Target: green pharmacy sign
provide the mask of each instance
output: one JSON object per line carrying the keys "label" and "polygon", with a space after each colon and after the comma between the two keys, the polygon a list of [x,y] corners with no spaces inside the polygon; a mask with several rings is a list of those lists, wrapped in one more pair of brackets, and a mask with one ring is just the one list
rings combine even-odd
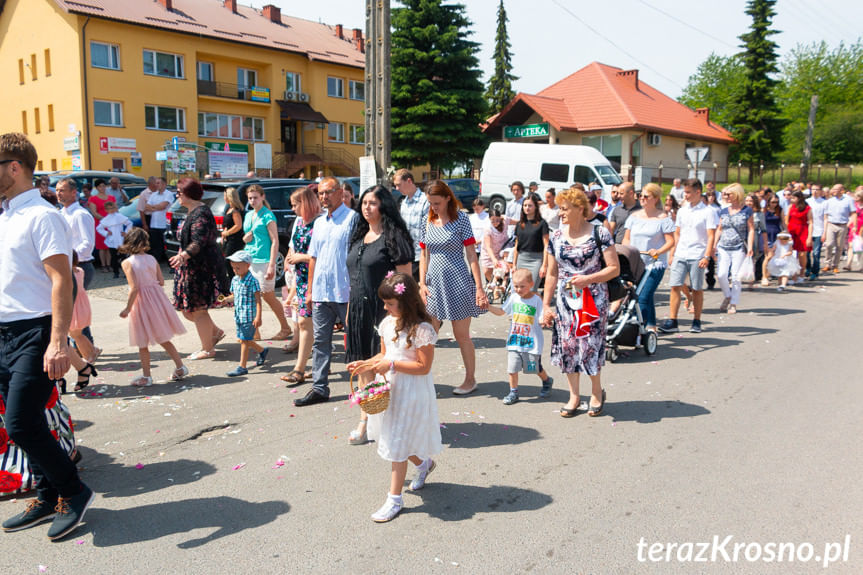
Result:
{"label": "green pharmacy sign", "polygon": [[532,124],[517,126],[508,126],[504,128],[504,138],[522,138],[545,137],[549,136],[549,127],[548,123],[543,123],[539,124]]}

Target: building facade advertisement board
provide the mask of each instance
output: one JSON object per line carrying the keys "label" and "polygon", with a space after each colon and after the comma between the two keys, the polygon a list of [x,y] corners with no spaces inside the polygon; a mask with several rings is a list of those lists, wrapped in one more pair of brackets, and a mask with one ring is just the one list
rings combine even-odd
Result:
{"label": "building facade advertisement board", "polygon": [[129,153],[137,151],[136,142],[135,138],[119,138],[109,137],[107,140],[107,152],[127,152]]}
{"label": "building facade advertisement board", "polygon": [[268,143],[254,143],[254,165],[256,170],[259,169],[272,170],[272,145]]}
{"label": "building facade advertisement board", "polygon": [[270,103],[270,89],[265,87],[252,86],[250,90],[250,100],[253,101]]}
{"label": "building facade advertisement board", "polygon": [[63,143],[63,147],[64,151],[80,151],[80,139],[78,135],[73,136],[64,138]]}
{"label": "building facade advertisement board", "polygon": [[542,123],[540,124],[532,124],[517,126],[508,126],[504,127],[504,138],[523,138],[546,137],[549,135],[549,123]]}
{"label": "building facade advertisement board", "polygon": [[248,172],[249,168],[248,159],[248,153],[244,152],[230,152],[209,150],[208,154],[209,164],[209,170],[212,175],[218,172],[223,176],[245,176]]}

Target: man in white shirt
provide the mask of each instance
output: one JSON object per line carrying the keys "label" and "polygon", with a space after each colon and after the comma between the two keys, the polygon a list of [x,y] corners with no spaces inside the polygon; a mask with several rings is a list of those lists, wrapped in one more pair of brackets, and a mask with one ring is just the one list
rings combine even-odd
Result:
{"label": "man in white shirt", "polygon": [[525,190],[522,181],[516,181],[511,184],[510,190],[515,199],[507,203],[505,211],[505,218],[508,229],[508,236],[512,237],[515,232],[515,225],[520,221]]}
{"label": "man in white shirt", "polygon": [[816,184],[810,184],[810,190],[811,196],[806,200],[812,211],[812,222],[813,227],[812,236],[812,249],[807,255],[807,266],[806,273],[809,280],[814,280],[818,277],[820,270],[820,259],[822,247],[822,236],[824,232],[824,211],[826,199],[824,197],[824,193],[820,185]]}
{"label": "man in white shirt", "polygon": [[150,215],[149,233],[150,243],[150,253],[156,260],[160,262],[167,259],[165,253],[164,234],[167,227],[167,209],[174,202],[174,197],[173,193],[167,190],[167,181],[160,177],[157,181],[158,188],[156,192],[152,193],[149,197],[144,211]]}
{"label": "man in white shirt", "polygon": [[472,203],[473,213],[469,215],[469,219],[476,242],[475,246],[477,254],[481,253],[482,243],[489,226],[489,215],[485,208],[485,202],[480,198],[476,198]]}
{"label": "man in white shirt", "polygon": [[670,191],[670,195],[672,195],[678,203],[678,205],[682,207],[684,199],[684,189],[681,183],[681,178],[674,178],[672,187]]}
{"label": "man in white shirt", "polygon": [[147,211],[147,206],[150,196],[158,191],[157,177],[152,176],[148,178],[147,188],[143,190],[137,199],[137,210],[139,213],[141,221],[141,226],[145,231],[149,231],[150,215]]}
{"label": "man in white shirt", "polygon": [[59,202],[63,206],[61,213],[72,231],[72,247],[78,258],[78,265],[84,272],[84,289],[88,289],[95,272],[93,264],[93,252],[95,244],[95,221],[91,213],[80,205],[77,199],[78,194],[75,181],[71,178],[65,178],[57,183],[56,189]]}
{"label": "man in white shirt", "polygon": [[29,501],[25,510],[2,523],[4,532],[22,530],[53,519],[47,535],[52,540],[61,539],[78,526],[94,497],[93,491],[81,482],[75,464],[50,432],[44,412],[45,406],[56,391],[55,381],[64,376],[71,366],[67,340],[72,311],[73,276],[71,266],[71,231],[60,212],[40,197],[40,190],[32,186],[37,157],[36,150],[23,134],[7,133],[0,136],[0,196],[5,198],[0,223],[0,395],[6,407],[5,420],[6,432],[11,440],[27,454],[36,487],[36,499]]}
{"label": "man in white shirt", "polygon": [[849,222],[853,227],[856,223],[856,210],[853,202],[845,194],[845,187],[841,184],[835,184],[830,191],[832,196],[824,203],[824,230],[822,234],[822,241],[825,253],[826,264],[822,271],[832,271],[839,274],[839,263],[847,243]]}
{"label": "man in white shirt", "polygon": [[670,285],[671,289],[669,318],[657,328],[664,333],[673,333],[679,331],[677,318],[681,301],[682,286],[689,277],[694,309],[694,318],[689,332],[698,333],[702,332],[701,315],[703,304],[703,292],[705,285],[705,273],[714,252],[715,242],[715,232],[719,222],[717,211],[709,207],[702,201],[700,181],[694,178],[686,181],[684,185],[684,199],[689,204],[679,209],[676,220],[674,257],[670,269]]}

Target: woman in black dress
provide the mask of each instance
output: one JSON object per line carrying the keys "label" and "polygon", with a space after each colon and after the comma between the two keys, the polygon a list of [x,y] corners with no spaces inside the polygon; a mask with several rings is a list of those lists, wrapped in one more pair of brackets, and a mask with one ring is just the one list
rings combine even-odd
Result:
{"label": "woman in black dress", "polygon": [[170,265],[176,270],[173,291],[175,308],[183,313],[184,317],[195,324],[201,344],[201,350],[188,357],[193,360],[215,357],[215,345],[225,336],[224,332],[215,326],[208,312],[209,308],[213,307],[220,295],[225,263],[217,242],[218,232],[213,214],[208,206],[201,201],[203,190],[199,182],[193,178],[183,178],[178,183],[177,193],[180,204],[187,209],[187,216],[179,233],[180,252],[170,260]]}
{"label": "woman in black dress", "polygon": [[533,279],[533,289],[537,291],[540,286],[540,279],[545,277],[547,262],[547,249],[549,238],[549,228],[547,223],[541,216],[539,211],[540,197],[532,191],[526,195],[523,201],[520,220],[515,229],[515,247],[513,251],[513,269],[523,268],[529,270]]}
{"label": "woman in black dress", "polygon": [[[383,304],[377,294],[378,288],[388,273],[395,271],[410,274],[414,255],[413,242],[391,192],[382,186],[376,186],[365,191],[359,199],[360,215],[351,239],[347,260],[350,282],[350,296],[347,319],[347,363],[371,358],[380,352],[380,338],[375,330],[386,314]],[[354,444],[366,443],[366,422],[364,414],[357,428],[350,434],[349,443]],[[361,374],[360,387],[368,383]]]}
{"label": "woman in black dress", "polygon": [[[223,231],[221,232],[222,244],[222,253],[226,258],[236,252],[245,249],[245,244],[243,238],[243,230],[244,210],[240,200],[239,193],[235,187],[230,187],[225,190],[224,195],[224,199],[228,209],[224,216]],[[233,271],[230,265],[226,260],[227,275],[230,279],[233,275]]]}

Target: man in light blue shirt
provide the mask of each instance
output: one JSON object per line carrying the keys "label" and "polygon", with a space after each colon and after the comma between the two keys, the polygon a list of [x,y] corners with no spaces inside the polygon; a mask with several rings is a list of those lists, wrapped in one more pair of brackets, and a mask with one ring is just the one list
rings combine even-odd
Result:
{"label": "man in light blue shirt", "polygon": [[295,406],[304,406],[328,401],[330,394],[328,380],[332,351],[332,339],[335,323],[345,322],[350,290],[350,283],[346,261],[350,238],[359,215],[343,204],[343,192],[336,178],[325,177],[318,186],[318,193],[322,206],[327,212],[315,221],[308,253],[310,257],[307,301],[312,307],[314,340],[312,354],[313,376],[313,387],[304,397],[294,401]]}
{"label": "man in light blue shirt", "polygon": [[824,205],[824,229],[822,239],[826,261],[825,268],[821,271],[828,271],[832,269],[834,273],[839,273],[839,264],[847,242],[849,223],[856,224],[856,210],[854,204],[845,194],[845,187],[841,184],[835,184],[831,189],[831,196]]}
{"label": "man in light blue shirt", "polygon": [[394,188],[404,196],[400,206],[400,213],[406,224],[414,244],[415,257],[412,266],[412,274],[415,280],[419,281],[419,262],[421,254],[419,243],[428,220],[429,204],[427,197],[415,184],[413,176],[407,169],[400,169],[394,174],[393,182]]}

